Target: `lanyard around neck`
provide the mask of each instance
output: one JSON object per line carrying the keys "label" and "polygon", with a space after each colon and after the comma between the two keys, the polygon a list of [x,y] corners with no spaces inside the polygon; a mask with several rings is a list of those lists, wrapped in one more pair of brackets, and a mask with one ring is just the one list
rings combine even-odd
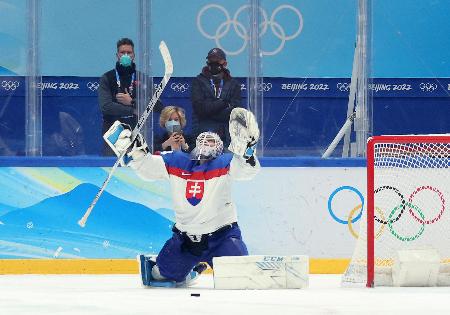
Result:
{"label": "lanyard around neck", "polygon": [[[135,74],[134,72],[132,73],[131,82],[129,87],[129,91],[127,91],[131,94],[133,90],[133,84],[135,80]],[[119,89],[120,89],[121,86],[120,77],[118,73],[117,69],[115,69],[116,79],[117,84]]]}
{"label": "lanyard around neck", "polygon": [[219,88],[217,90],[217,88],[212,79],[210,79],[210,82],[212,87],[214,91],[214,94],[216,98],[220,98],[222,92],[223,86],[223,79],[220,80]]}

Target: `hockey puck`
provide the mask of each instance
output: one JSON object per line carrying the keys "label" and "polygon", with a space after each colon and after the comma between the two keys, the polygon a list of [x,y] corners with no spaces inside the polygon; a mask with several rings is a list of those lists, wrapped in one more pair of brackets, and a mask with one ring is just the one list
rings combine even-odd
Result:
{"label": "hockey puck", "polygon": [[196,297],[200,297],[200,293],[191,293],[191,296]]}

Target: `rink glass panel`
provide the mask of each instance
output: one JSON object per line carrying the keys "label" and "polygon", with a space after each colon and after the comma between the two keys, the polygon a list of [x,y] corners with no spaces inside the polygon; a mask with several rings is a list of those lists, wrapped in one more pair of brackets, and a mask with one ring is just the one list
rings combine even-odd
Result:
{"label": "rink glass panel", "polygon": [[[178,0],[166,1],[113,1],[93,3],[86,1],[60,1],[56,4],[48,0],[33,1],[37,7],[28,23],[35,23],[34,33],[25,25],[21,41],[28,44],[33,33],[37,44],[31,48],[37,59],[22,58],[23,70],[16,74],[22,78],[31,75],[26,70],[30,65],[39,71],[33,74],[37,84],[35,89],[24,90],[22,94],[8,100],[15,103],[11,114],[4,110],[1,118],[7,125],[14,124],[14,131],[7,134],[7,140],[22,146],[12,151],[2,150],[1,155],[33,155],[25,149],[26,136],[19,126],[25,126],[24,118],[29,108],[23,106],[27,97],[39,97],[42,110],[33,117],[41,126],[40,134],[34,135],[41,143],[37,149],[45,156],[99,155],[103,144],[101,136],[101,116],[98,106],[96,91],[99,77],[115,65],[115,42],[123,36],[134,39],[138,68],[151,78],[148,85],[157,84],[163,72],[163,64],[157,48],[160,41],[165,39],[174,60],[174,76],[162,98],[165,105],[178,105],[186,109],[188,117],[187,133],[191,128],[190,83],[204,65],[207,51],[217,46],[225,50],[232,75],[242,81],[242,104],[256,113],[262,133],[259,154],[290,156],[313,155],[318,156],[345,117],[346,97],[340,97],[342,112],[331,118],[323,108],[327,106],[324,100],[319,101],[320,112],[332,119],[331,128],[324,128],[315,118],[309,119],[308,115],[316,114],[316,106],[309,114],[310,101],[303,99],[304,95],[292,95],[296,90],[274,96],[266,95],[272,88],[287,92],[280,87],[291,82],[269,82],[273,78],[299,78],[304,79],[334,77],[348,78],[351,72],[354,36],[355,1],[348,0],[339,8],[341,24],[329,23],[327,19],[319,18],[315,12],[325,12],[331,17],[333,9],[328,1],[320,1],[315,4],[275,1],[230,1],[225,4],[213,4],[209,1],[197,1],[193,4]],[[157,124],[160,115],[155,114],[146,126],[153,131],[146,134],[150,143],[154,132],[160,135],[163,131]],[[12,1],[3,1],[25,20],[30,8]],[[251,10],[260,20],[260,26],[250,29]],[[337,45],[329,42],[340,33],[344,37]],[[17,25],[19,19],[4,17],[8,24]],[[329,49],[319,49],[325,55],[315,58],[318,49],[327,45]],[[314,121],[314,124],[297,125],[297,118],[305,122]],[[305,25],[305,17],[312,21],[313,25]],[[311,144],[306,138],[319,138]],[[11,35],[12,31],[4,27],[6,35]],[[340,29],[328,34],[338,24]],[[338,101],[332,96],[332,107]],[[147,44],[141,36],[146,32]],[[1,98],[10,96],[3,91]],[[261,55],[253,54],[261,48]],[[317,31],[328,36],[317,36]]]}
{"label": "rink glass panel", "polygon": [[[186,109],[188,117],[187,133],[191,127],[190,85],[193,77],[199,73],[204,64],[207,51],[217,45],[225,50],[232,75],[242,81],[243,105],[255,111],[262,133],[258,151],[261,156],[321,156],[346,120],[350,78],[352,74],[355,44],[359,28],[357,16],[360,1],[277,1],[235,0],[220,4],[204,1],[187,2],[179,0],[161,1],[117,1],[99,2],[65,0],[56,2],[48,0],[24,1],[1,1],[2,27],[0,44],[5,54],[0,68],[4,86],[0,86],[0,137],[0,155],[31,155],[27,147],[31,139],[41,139],[40,152],[44,155],[99,155],[103,144],[101,136],[101,117],[96,96],[99,76],[112,68],[115,62],[115,42],[122,37],[130,37],[136,42],[137,67],[149,77],[148,86],[158,83],[164,69],[157,46],[161,40],[165,40],[174,58],[174,75],[162,98],[165,104],[178,105]],[[373,96],[373,115],[372,134],[444,133],[449,131],[448,80],[448,65],[449,27],[445,15],[450,5],[446,0],[424,1],[410,7],[406,0],[394,2],[384,1],[368,2],[372,31],[366,34],[371,45],[368,74],[375,79],[368,87]],[[164,131],[157,124],[160,115],[154,114],[145,131],[148,140]],[[26,77],[31,76],[30,69],[38,70],[35,79],[40,83],[35,90],[26,85]],[[40,114],[30,111],[30,101],[33,97],[41,100]],[[26,124],[34,119],[39,123],[35,134],[26,134]],[[342,157],[342,140],[331,156]],[[142,99],[142,107],[149,98],[150,90]],[[11,91],[14,82],[19,82],[19,89]],[[350,141],[356,141],[353,133]]]}
{"label": "rink glass panel", "polygon": [[100,155],[103,144],[101,136],[102,120],[97,98],[97,93],[99,78],[102,74],[114,68],[116,61],[116,41],[123,37],[128,37],[134,40],[136,54],[140,47],[137,37],[139,16],[137,14],[139,1],[100,1],[94,2],[85,0],[79,1],[64,0],[56,2],[49,0],[41,0],[39,51],[41,71],[43,77],[41,86],[42,92],[42,155],[50,156]]}
{"label": "rink glass panel", "polygon": [[26,74],[27,64],[27,17],[26,13],[27,1],[23,0],[13,1],[0,1],[0,51],[2,51],[2,57],[0,63],[0,156],[8,156],[23,155],[25,150],[25,81],[23,76]]}

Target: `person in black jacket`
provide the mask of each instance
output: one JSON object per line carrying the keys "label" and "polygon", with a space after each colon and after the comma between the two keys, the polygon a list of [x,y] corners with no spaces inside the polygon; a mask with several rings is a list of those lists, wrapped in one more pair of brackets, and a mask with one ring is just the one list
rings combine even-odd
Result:
{"label": "person in black jacket", "polygon": [[[98,92],[99,103],[103,118],[102,135],[109,129],[116,120],[129,125],[133,129],[137,123],[136,91],[138,87],[138,83],[136,68],[134,61],[135,57],[134,50],[134,44],[132,40],[128,38],[123,38],[117,41],[117,52],[116,54],[117,60],[115,68],[103,74],[100,80]],[[103,155],[116,155],[105,142],[103,149]],[[154,111],[161,111],[162,105],[159,100],[155,107]]]}
{"label": "person in black jacket", "polygon": [[229,117],[232,109],[236,107],[242,107],[241,102],[241,89],[240,84],[237,80],[232,78],[230,72],[227,68],[226,54],[219,48],[213,48],[208,53],[206,60],[206,65],[198,76],[192,81],[192,91],[191,98],[193,109],[193,113],[192,117],[193,123],[193,135],[195,139],[201,132],[210,131],[217,133],[223,141],[225,149],[230,144],[230,137],[228,129]]}

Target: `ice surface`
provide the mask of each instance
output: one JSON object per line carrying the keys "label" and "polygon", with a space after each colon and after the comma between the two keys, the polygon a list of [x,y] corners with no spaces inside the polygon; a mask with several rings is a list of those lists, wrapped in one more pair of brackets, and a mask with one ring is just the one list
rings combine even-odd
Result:
{"label": "ice surface", "polygon": [[[0,279],[0,314],[39,314],[149,314],[153,315],[168,314],[225,314],[229,315],[240,314],[270,314],[274,315],[297,314],[450,314],[450,303],[447,299],[450,295],[450,288],[445,287],[423,288],[340,288],[340,275],[310,275],[310,288],[302,290],[213,290],[213,280],[211,275],[202,275],[194,288],[184,289],[145,289],[140,286],[138,275],[2,275]],[[200,293],[199,297],[191,296],[191,293]]]}

